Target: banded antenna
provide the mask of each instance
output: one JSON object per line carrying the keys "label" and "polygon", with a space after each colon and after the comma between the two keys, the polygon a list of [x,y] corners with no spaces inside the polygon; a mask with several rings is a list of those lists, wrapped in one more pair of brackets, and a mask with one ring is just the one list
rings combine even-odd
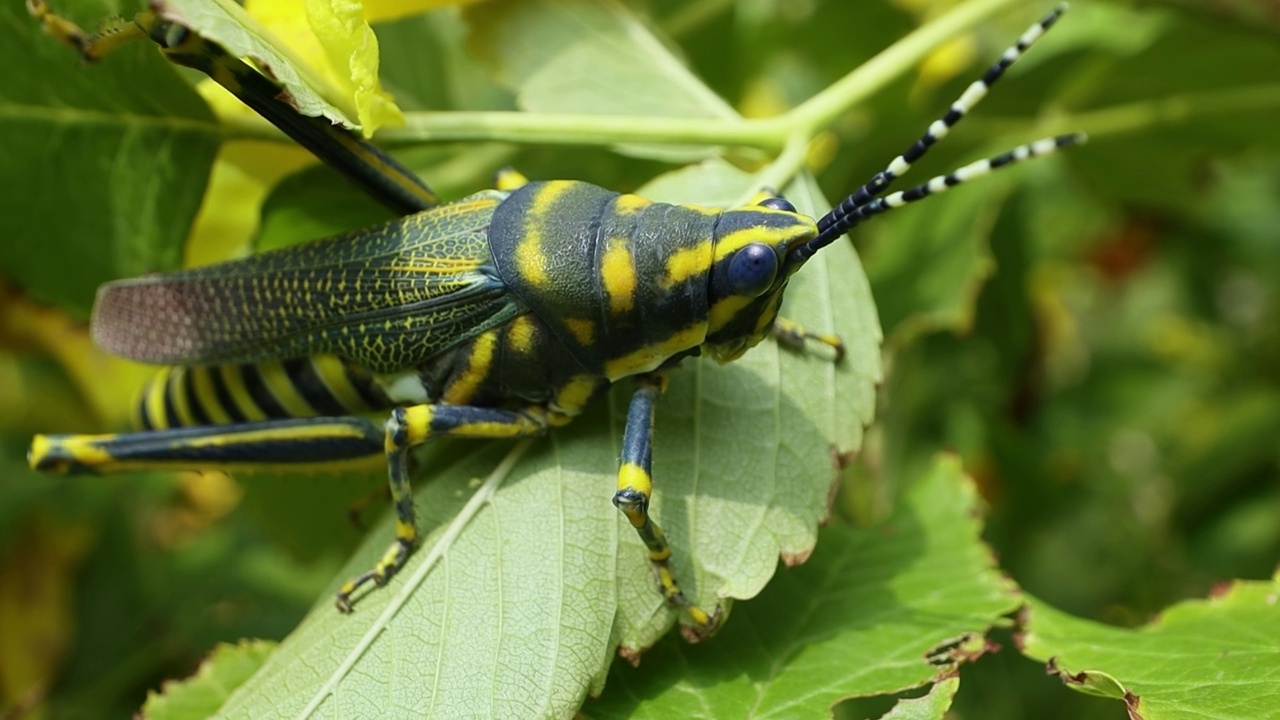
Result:
{"label": "banded antenna", "polygon": [[1084,143],[1087,137],[1080,132],[1043,139],[1016,147],[999,155],[974,162],[906,190],[880,196],[893,182],[902,176],[982,100],[1005,73],[1061,16],[1069,6],[1064,2],[1024,32],[979,79],[975,80],[952,104],[945,115],[931,124],[918,140],[818,221],[819,234],[791,253],[794,260],[802,262],[867,218],[916,201],[985,175],[997,168],[1050,154],[1067,147]]}

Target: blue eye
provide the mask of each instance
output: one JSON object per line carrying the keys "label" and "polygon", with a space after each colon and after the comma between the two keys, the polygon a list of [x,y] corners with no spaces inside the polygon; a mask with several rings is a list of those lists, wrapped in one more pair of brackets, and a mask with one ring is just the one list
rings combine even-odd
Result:
{"label": "blue eye", "polygon": [[772,197],[762,200],[758,205],[760,206],[793,213],[797,212],[795,206],[784,198],[780,197]]}
{"label": "blue eye", "polygon": [[778,265],[777,256],[771,247],[762,243],[752,243],[739,250],[731,259],[728,271],[729,282],[736,294],[749,297],[756,297],[767,291],[772,284],[776,274]]}

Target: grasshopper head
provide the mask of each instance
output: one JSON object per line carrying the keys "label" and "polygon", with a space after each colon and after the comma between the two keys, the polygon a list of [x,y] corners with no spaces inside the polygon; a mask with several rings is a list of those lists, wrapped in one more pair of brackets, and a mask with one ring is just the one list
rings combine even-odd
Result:
{"label": "grasshopper head", "polygon": [[768,198],[757,205],[724,212],[717,223],[715,233],[715,247],[709,282],[709,320],[707,337],[702,347],[705,354],[723,363],[733,360],[768,335],[779,310],[788,279],[802,264],[791,259],[794,250],[815,238],[819,231],[814,220],[797,212],[789,202],[780,198]]}

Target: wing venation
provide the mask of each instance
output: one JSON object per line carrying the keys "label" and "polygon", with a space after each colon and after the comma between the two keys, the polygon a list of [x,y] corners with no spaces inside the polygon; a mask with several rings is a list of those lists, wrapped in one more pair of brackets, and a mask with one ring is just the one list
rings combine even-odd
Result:
{"label": "wing venation", "polygon": [[110,283],[100,289],[92,324],[94,338],[103,348],[129,359],[166,364],[250,363],[325,353],[346,357],[376,372],[389,372],[413,366],[515,315],[520,310],[495,273],[487,238],[487,223],[502,195],[491,191],[373,228],[213,266]]}

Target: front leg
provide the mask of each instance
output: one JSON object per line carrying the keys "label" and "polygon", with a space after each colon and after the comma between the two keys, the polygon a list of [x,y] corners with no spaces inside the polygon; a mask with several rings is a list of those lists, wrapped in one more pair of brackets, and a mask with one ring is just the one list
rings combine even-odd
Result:
{"label": "front leg", "polygon": [[657,572],[660,589],[667,602],[682,609],[691,622],[694,640],[708,637],[717,630],[722,619],[722,609],[718,604],[710,613],[693,604],[683,593],[670,566],[671,548],[662,530],[647,513],[652,490],[651,465],[654,407],[657,398],[665,391],[667,382],[664,374],[651,374],[640,378],[630,403],[623,439],[621,463],[613,502],[625,515],[647,548],[649,559]]}

